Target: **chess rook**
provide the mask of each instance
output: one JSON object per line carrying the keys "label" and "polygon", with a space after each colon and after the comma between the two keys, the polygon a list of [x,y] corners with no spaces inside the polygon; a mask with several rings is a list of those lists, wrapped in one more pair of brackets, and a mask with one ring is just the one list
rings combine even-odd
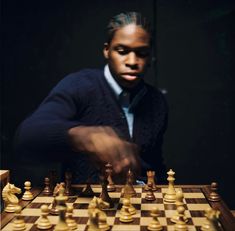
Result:
{"label": "chess rook", "polygon": [[147,184],[145,186],[145,190],[148,191],[148,185],[151,181],[152,185],[152,191],[156,191],[157,189],[155,182],[155,171],[147,171]]}

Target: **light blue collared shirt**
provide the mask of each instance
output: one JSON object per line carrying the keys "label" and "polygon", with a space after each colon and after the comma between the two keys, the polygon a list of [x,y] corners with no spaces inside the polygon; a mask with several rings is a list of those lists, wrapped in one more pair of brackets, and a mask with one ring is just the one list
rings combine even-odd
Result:
{"label": "light blue collared shirt", "polygon": [[127,122],[130,136],[132,137],[133,135],[133,130],[134,114],[129,110],[130,102],[130,93],[126,91],[125,91],[121,88],[113,77],[109,69],[108,65],[107,64],[104,68],[104,75],[108,83],[114,92],[118,100],[119,101],[125,115]]}

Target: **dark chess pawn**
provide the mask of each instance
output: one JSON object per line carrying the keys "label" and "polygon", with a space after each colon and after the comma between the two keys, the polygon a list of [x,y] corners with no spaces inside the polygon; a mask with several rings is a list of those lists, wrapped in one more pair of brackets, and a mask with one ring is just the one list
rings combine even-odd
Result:
{"label": "dark chess pawn", "polygon": [[50,185],[50,179],[47,177],[46,176],[44,180],[45,186],[45,187],[43,191],[43,195],[49,195],[47,196],[52,195],[52,191]]}
{"label": "dark chess pawn", "polygon": [[116,188],[112,179],[112,171],[113,173],[112,165],[109,163],[105,165],[106,169],[105,170],[106,175],[107,173],[107,178],[108,182],[107,189],[108,192],[112,192],[116,191]]}
{"label": "dark chess pawn", "polygon": [[90,181],[90,178],[88,178],[87,181],[86,186],[83,188],[81,193],[80,196],[88,197],[92,197],[96,195],[95,194],[93,190],[92,189]]}
{"label": "dark chess pawn", "polygon": [[209,195],[209,201],[215,202],[220,201],[221,198],[220,197],[218,193],[218,183],[214,182],[212,182],[211,185],[210,189],[211,191]]}
{"label": "dark chess pawn", "polygon": [[65,175],[65,195],[70,196],[74,195],[74,191],[73,193],[71,185],[72,180],[72,176],[71,172],[66,172]]}
{"label": "dark chess pawn", "polygon": [[56,170],[50,170],[49,172],[50,186],[51,191],[53,192],[53,191],[55,187],[57,182],[58,182],[57,179],[57,174]]}
{"label": "dark chess pawn", "polygon": [[114,206],[114,204],[108,193],[107,187],[108,183],[108,181],[106,177],[107,176],[100,176],[101,183],[102,189],[102,190],[99,197],[104,201],[109,203],[110,207],[108,208],[113,208]]}
{"label": "dark chess pawn", "polygon": [[148,185],[148,192],[146,194],[145,199],[149,201],[153,201],[157,199],[156,198],[153,192],[152,187],[152,182],[149,182]]}

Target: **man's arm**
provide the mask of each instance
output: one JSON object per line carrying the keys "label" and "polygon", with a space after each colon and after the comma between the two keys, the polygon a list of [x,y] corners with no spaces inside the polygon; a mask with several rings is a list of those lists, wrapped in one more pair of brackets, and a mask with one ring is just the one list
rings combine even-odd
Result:
{"label": "man's arm", "polygon": [[17,132],[15,145],[17,149],[23,151],[27,150],[34,152],[40,152],[45,154],[56,153],[66,153],[73,152],[78,153],[80,152],[89,154],[94,159],[99,162],[110,162],[114,167],[114,172],[119,172],[130,167],[137,168],[138,164],[137,157],[137,149],[135,145],[121,139],[111,127],[91,126],[85,126],[79,119],[80,111],[83,111],[83,104],[82,104],[79,92],[78,81],[75,85],[73,78],[63,80],[55,87],[35,112],[22,123]]}

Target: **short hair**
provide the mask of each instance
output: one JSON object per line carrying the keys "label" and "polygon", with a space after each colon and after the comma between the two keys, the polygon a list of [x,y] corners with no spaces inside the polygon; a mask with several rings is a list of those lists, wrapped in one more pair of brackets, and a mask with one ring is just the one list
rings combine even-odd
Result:
{"label": "short hair", "polygon": [[147,32],[149,33],[151,38],[152,38],[152,35],[150,23],[147,19],[138,12],[124,12],[126,13],[121,13],[111,18],[106,29],[106,42],[109,43],[110,43],[113,38],[116,31],[121,28],[125,26],[130,24],[134,24],[141,27],[142,28]]}

